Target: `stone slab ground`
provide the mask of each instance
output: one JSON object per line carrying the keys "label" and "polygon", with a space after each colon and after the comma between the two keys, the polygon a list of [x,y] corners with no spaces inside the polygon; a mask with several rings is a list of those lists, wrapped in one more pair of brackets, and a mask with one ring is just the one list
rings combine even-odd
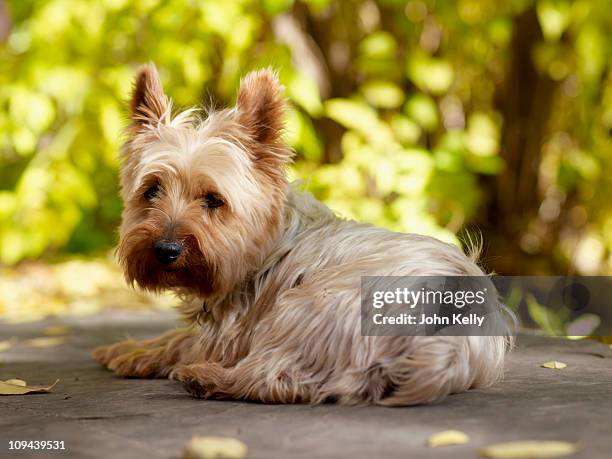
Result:
{"label": "stone slab ground", "polygon": [[[195,400],[188,396],[178,383],[166,380],[121,379],[100,368],[89,357],[94,346],[110,343],[128,336],[135,338],[151,337],[175,324],[175,316],[165,313],[129,313],[113,312],[93,317],[72,318],[22,325],[0,325],[0,341],[15,337],[20,340],[14,347],[0,354],[0,380],[20,377],[32,385],[47,385],[59,377],[60,381],[51,394],[0,397],[0,439],[49,439],[64,440],[69,453],[50,453],[48,457],[103,458],[180,458],[185,443],[194,435],[218,435],[238,438],[249,446],[249,458],[273,459],[360,458],[475,458],[479,448],[492,443],[526,439],[571,441],[580,443],[580,451],[573,458],[612,458],[612,351],[608,346],[592,341],[571,342],[557,339],[523,338],[508,360],[505,381],[491,388],[455,395],[437,405],[406,408],[319,406],[277,406],[252,403]],[[433,449],[426,447],[427,436],[445,429],[465,431],[471,439],[470,444]],[[71,328],[64,342],[54,347],[32,348],[22,341],[41,336],[46,327],[62,324]],[[562,370],[543,369],[539,364],[551,360],[564,361],[568,367]],[[8,455],[0,451],[0,457],[44,457],[42,453]]]}

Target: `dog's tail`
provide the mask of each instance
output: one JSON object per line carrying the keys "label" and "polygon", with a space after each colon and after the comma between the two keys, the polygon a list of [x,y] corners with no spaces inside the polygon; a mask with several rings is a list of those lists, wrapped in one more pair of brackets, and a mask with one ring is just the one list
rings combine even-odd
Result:
{"label": "dog's tail", "polygon": [[393,359],[383,371],[389,389],[386,395],[375,402],[381,405],[399,406],[423,404],[438,401],[453,393],[458,393],[473,388],[489,386],[500,380],[503,374],[504,355],[509,344],[508,339],[502,336],[424,336],[414,338],[410,347],[414,351],[404,357]]}

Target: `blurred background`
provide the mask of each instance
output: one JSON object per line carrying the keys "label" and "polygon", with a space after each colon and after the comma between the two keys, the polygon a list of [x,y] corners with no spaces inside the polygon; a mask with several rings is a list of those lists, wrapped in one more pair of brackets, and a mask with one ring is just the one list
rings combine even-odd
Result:
{"label": "blurred background", "polygon": [[33,320],[52,315],[95,312],[104,307],[163,308],[173,301],[128,291],[115,265],[112,252],[121,211],[117,182],[118,154],[132,79],[139,63],[155,61],[167,90],[178,106],[233,103],[240,77],[251,69],[271,65],[278,69],[292,107],[287,116],[286,138],[298,154],[290,174],[342,216],[378,224],[397,231],[425,233],[460,245],[471,234],[480,233],[484,242],[483,265],[503,275],[612,274],[612,176],[608,173],[612,164],[612,6],[608,0],[421,0],[202,1],[172,0],[0,0],[0,313],[0,319],[11,321]]}

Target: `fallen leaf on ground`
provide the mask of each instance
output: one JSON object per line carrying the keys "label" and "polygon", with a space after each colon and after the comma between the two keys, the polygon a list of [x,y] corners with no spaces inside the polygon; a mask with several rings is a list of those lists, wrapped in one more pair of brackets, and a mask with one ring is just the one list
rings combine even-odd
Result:
{"label": "fallen leaf on ground", "polygon": [[8,350],[16,344],[17,340],[13,338],[12,339],[1,341],[0,342],[0,352],[3,352]]}
{"label": "fallen leaf on ground", "polygon": [[38,337],[40,338],[35,338],[27,340],[24,342],[27,346],[32,347],[40,348],[51,347],[56,346],[64,342],[64,338],[60,337]]}
{"label": "fallen leaf on ground", "polygon": [[69,334],[71,330],[70,329],[69,327],[62,325],[58,325],[54,326],[51,326],[47,327],[43,330],[43,334],[47,336],[60,336]]}
{"label": "fallen leaf on ground", "polygon": [[550,362],[543,363],[540,367],[551,369],[562,369],[567,367],[567,364],[557,361],[548,361]]}
{"label": "fallen leaf on ground", "polygon": [[560,441],[517,441],[515,442],[502,443],[488,446],[478,451],[482,456],[494,459],[531,459],[560,457],[573,454],[577,451],[577,445],[572,443]]}
{"label": "fallen leaf on ground", "polygon": [[465,444],[469,442],[469,437],[464,433],[460,431],[454,430],[447,430],[431,435],[428,439],[427,445],[432,448],[443,446]]}
{"label": "fallen leaf on ground", "polygon": [[51,385],[47,387],[30,387],[16,384],[12,384],[7,381],[0,381],[0,395],[22,395],[34,393],[45,393],[50,392],[53,387],[59,382],[59,378]]}
{"label": "fallen leaf on ground", "polygon": [[5,383],[20,386],[27,386],[27,384],[24,380],[16,379],[11,379],[4,381]]}
{"label": "fallen leaf on ground", "polygon": [[244,443],[237,439],[229,437],[197,436],[190,440],[186,447],[184,459],[219,459],[223,458],[232,459],[240,459],[245,457],[247,453],[247,447]]}

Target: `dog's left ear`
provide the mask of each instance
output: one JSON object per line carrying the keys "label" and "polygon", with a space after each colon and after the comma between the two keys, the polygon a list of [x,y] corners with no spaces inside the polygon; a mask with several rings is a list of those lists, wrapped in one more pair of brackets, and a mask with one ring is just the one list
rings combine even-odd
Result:
{"label": "dog's left ear", "polygon": [[162,84],[157,69],[153,63],[149,63],[140,67],[134,85],[130,105],[131,113],[131,117],[135,125],[153,124],[157,122],[164,122],[169,115],[169,111],[170,103],[163,89]]}
{"label": "dog's left ear", "polygon": [[285,102],[276,72],[269,68],[263,70],[253,71],[249,73],[242,79],[236,103],[236,112],[237,120],[250,134],[254,141],[263,144],[276,144],[280,143],[283,126],[283,117],[285,109]]}

